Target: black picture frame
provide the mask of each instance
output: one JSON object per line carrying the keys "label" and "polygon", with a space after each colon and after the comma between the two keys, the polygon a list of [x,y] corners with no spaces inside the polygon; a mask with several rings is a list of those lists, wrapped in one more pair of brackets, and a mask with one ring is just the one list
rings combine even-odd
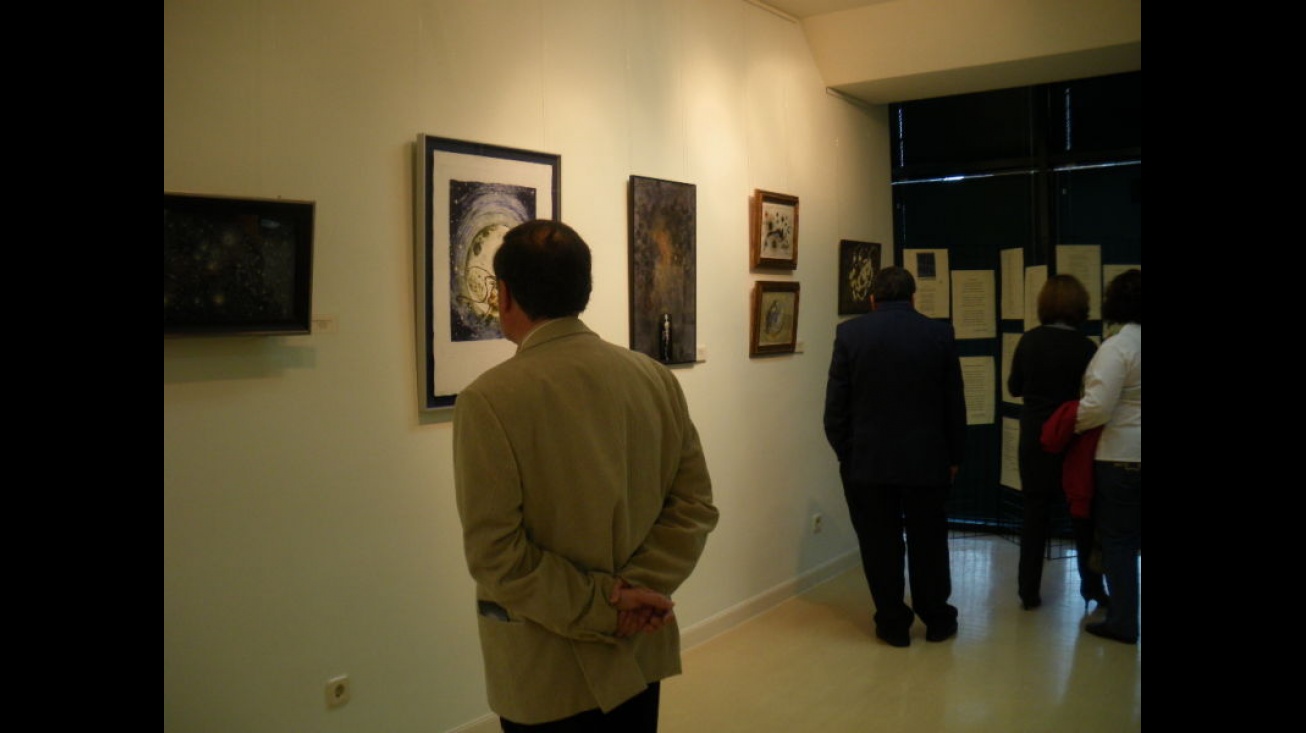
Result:
{"label": "black picture frame", "polygon": [[850,240],[845,239],[840,241],[838,268],[838,315],[854,315],[867,313],[871,311],[869,299],[874,278],[881,268],[883,247],[881,243]]}
{"label": "black picture frame", "polygon": [[316,204],[310,201],[164,192],[164,337],[193,336],[262,336],[307,334],[311,332],[314,234]]}
{"label": "black picture frame", "polygon": [[420,134],[415,145],[415,276],[419,401],[421,411],[452,407],[459,392],[486,370],[515,354],[515,346],[498,332],[497,297],[491,262],[503,234],[514,225],[533,219],[561,219],[561,155]]}

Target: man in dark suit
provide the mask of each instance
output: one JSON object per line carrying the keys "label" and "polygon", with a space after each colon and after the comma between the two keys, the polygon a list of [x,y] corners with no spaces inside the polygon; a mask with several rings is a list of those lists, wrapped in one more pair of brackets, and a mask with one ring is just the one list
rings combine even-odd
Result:
{"label": "man in dark suit", "polygon": [[[952,325],[928,318],[914,309],[915,279],[901,267],[886,267],[875,276],[871,298],[872,312],[839,324],[828,379],[824,423],[827,438],[837,455],[846,498],[874,605],[877,636],[895,647],[910,646],[910,629],[916,615],[925,623],[928,641],[945,641],[957,632],[957,609],[948,603],[951,590],[945,500],[963,457],[966,423],[966,412],[960,366]],[[904,601],[904,554],[910,571],[911,608]]]}

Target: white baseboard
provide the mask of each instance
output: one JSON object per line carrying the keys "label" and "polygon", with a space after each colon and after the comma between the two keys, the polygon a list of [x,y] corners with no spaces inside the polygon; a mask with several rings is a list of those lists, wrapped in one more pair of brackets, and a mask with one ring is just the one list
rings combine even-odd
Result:
{"label": "white baseboard", "polygon": [[498,715],[491,713],[481,716],[481,717],[452,729],[450,729],[445,733],[502,733]]}
{"label": "white baseboard", "polygon": [[690,649],[778,605],[784,601],[808,590],[859,564],[860,560],[859,550],[854,550],[833,559],[702,621],[681,629],[681,649]]}

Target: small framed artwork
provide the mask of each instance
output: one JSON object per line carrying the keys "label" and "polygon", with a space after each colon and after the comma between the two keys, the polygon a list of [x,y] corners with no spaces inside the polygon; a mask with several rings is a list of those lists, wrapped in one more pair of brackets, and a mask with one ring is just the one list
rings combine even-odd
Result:
{"label": "small framed artwork", "polygon": [[696,185],[632,175],[629,182],[629,230],[630,348],[667,364],[693,364],[696,358]]}
{"label": "small framed artwork", "polygon": [[798,262],[799,197],[757,189],[754,194],[750,214],[750,244],[751,266],[756,268],[795,270]]}
{"label": "small framed artwork", "polygon": [[794,353],[796,346],[796,340],[800,287],[798,282],[772,281],[758,281],[754,283],[751,319],[750,357],[775,354]]}
{"label": "small framed artwork", "polygon": [[419,135],[415,147],[415,276],[419,409],[429,410],[453,406],[458,393],[483,372],[515,354],[515,346],[499,331],[497,290],[492,261],[505,233],[516,225],[534,219],[558,219],[560,215],[560,155]]}
{"label": "small framed artwork", "polygon": [[838,315],[864,314],[870,311],[870,296],[874,278],[881,268],[881,259],[882,245],[878,243],[849,240],[841,240],[840,245],[838,281]]}

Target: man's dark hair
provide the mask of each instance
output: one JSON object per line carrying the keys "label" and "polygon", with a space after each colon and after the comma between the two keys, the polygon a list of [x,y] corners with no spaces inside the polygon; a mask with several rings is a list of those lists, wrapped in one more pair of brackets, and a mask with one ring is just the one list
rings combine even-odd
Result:
{"label": "man's dark hair", "polygon": [[579,315],[587,305],[592,287],[590,249],[576,231],[563,223],[549,220],[534,220],[518,225],[505,234],[502,244],[494,256],[493,265],[496,278],[506,283],[513,298],[527,315],[535,320]]}
{"label": "man's dark hair", "polygon": [[1089,294],[1080,281],[1073,276],[1065,274],[1059,274],[1048,279],[1040,291],[1037,301],[1038,316],[1040,323],[1046,325],[1060,322],[1072,326],[1079,326],[1089,318]]}
{"label": "man's dark hair", "polygon": [[1102,315],[1104,320],[1115,323],[1134,323],[1141,325],[1142,300],[1141,293],[1141,269],[1132,268],[1115,277],[1108,286],[1104,296]]}
{"label": "man's dark hair", "polygon": [[872,288],[872,295],[877,303],[908,300],[916,291],[916,285],[914,277],[906,269],[895,266],[890,266],[882,269],[875,275]]}

